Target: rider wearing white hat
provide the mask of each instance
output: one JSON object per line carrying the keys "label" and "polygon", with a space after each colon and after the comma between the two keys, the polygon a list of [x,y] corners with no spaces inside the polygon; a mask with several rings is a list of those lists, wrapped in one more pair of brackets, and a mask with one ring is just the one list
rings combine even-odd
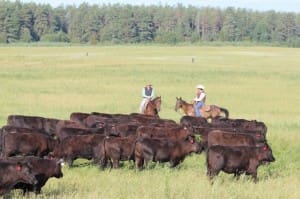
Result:
{"label": "rider wearing white hat", "polygon": [[150,100],[154,98],[154,89],[150,83],[149,83],[144,86],[146,87],[143,87],[142,92],[142,99],[139,110],[141,114],[142,112],[143,114],[145,107]]}
{"label": "rider wearing white hat", "polygon": [[196,97],[194,99],[194,108],[196,117],[200,117],[201,116],[200,114],[200,110],[203,105],[204,105],[206,98],[205,87],[202,85],[200,84],[196,86]]}

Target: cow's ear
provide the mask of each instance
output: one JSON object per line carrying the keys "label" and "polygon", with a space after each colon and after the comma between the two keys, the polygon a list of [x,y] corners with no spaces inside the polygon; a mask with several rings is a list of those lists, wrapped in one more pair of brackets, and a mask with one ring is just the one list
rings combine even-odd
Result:
{"label": "cow's ear", "polygon": [[16,167],[16,170],[20,172],[22,170],[22,166],[19,162]]}

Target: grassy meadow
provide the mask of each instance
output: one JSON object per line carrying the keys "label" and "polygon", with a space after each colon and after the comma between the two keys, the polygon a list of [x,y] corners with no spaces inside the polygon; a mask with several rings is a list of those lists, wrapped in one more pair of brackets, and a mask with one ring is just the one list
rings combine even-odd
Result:
{"label": "grassy meadow", "polygon": [[[116,46],[98,47],[80,46],[58,47],[9,47],[1,46],[0,51],[0,126],[4,125],[9,114],[18,114],[40,116],[53,118],[68,119],[71,112],[91,112],[126,113],[137,112],[141,97],[141,89],[145,83],[150,82],[154,85],[156,96],[162,96],[161,117],[178,121],[183,113],[174,111],[175,98],[180,96],[189,102],[193,99],[196,85],[200,83],[206,85],[207,97],[207,104],[214,104],[227,108],[232,118],[254,119],[265,122],[268,127],[267,137],[277,161],[267,166],[261,166],[258,170],[259,182],[255,185],[247,175],[236,181],[233,176],[222,173],[216,178],[215,184],[211,186],[206,177],[205,154],[189,156],[178,168],[170,169],[167,164],[151,164],[149,168],[141,172],[133,170],[133,165],[125,163],[121,169],[103,171],[83,160],[75,161],[75,168],[63,167],[64,177],[59,180],[52,178],[43,189],[43,193],[38,198],[196,198],[300,198],[300,50],[289,48],[261,47],[209,47],[183,46],[177,47],[155,46]],[[8,198],[22,197],[19,191],[14,191]],[[35,198],[34,193],[29,196]]]}

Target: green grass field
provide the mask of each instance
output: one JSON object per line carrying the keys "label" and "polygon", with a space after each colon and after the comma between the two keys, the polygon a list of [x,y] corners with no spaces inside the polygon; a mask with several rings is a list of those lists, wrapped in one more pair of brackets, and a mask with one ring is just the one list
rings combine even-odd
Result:
{"label": "green grass field", "polygon": [[[200,83],[206,85],[207,95],[207,104],[214,104],[227,108],[232,118],[254,119],[265,122],[268,127],[267,139],[272,147],[276,162],[268,166],[260,166],[258,174],[260,181],[256,184],[252,183],[251,178],[244,176],[237,182],[232,176],[222,173],[217,178],[214,185],[210,185],[206,177],[205,154],[189,156],[177,169],[170,169],[167,164],[158,165],[152,164],[149,169],[139,172],[134,170],[128,162],[120,169],[103,171],[83,160],[75,161],[76,168],[63,168],[64,176],[61,180],[51,179],[43,189],[43,193],[38,198],[169,198],[300,198],[300,91],[300,50],[288,48],[254,47],[189,47],[127,46],[95,47],[79,46],[77,47],[0,47],[0,126],[4,125],[9,114],[18,114],[40,116],[53,118],[68,119],[71,112],[91,112],[126,113],[137,112],[141,97],[141,89],[145,83],[150,82],[154,85],[157,95],[162,95],[162,104],[161,117],[179,121],[182,114],[174,111],[175,98],[180,96],[189,102],[193,99],[196,85]],[[15,191],[7,197],[15,198],[21,197],[19,191]]]}

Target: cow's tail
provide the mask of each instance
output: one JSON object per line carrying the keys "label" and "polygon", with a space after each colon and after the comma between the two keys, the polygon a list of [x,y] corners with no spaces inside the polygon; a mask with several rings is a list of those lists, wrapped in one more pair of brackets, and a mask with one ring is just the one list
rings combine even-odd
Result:
{"label": "cow's tail", "polygon": [[134,141],[131,147],[130,155],[129,155],[128,159],[131,160],[135,161],[135,149],[137,141],[139,140],[138,137],[134,140]]}
{"label": "cow's tail", "polygon": [[107,138],[109,138],[107,135],[103,140],[103,142],[102,147],[99,147],[103,149],[100,149],[100,155],[99,153],[100,159],[100,165],[101,169],[104,169],[107,165],[108,158],[106,152],[106,142]]}
{"label": "cow's tail", "polygon": [[207,147],[206,152],[206,164],[207,172],[207,176],[211,175],[210,174],[209,161],[209,150]]}
{"label": "cow's tail", "polygon": [[225,118],[229,118],[229,111],[227,109],[220,107],[220,111],[224,113],[225,114]]}

